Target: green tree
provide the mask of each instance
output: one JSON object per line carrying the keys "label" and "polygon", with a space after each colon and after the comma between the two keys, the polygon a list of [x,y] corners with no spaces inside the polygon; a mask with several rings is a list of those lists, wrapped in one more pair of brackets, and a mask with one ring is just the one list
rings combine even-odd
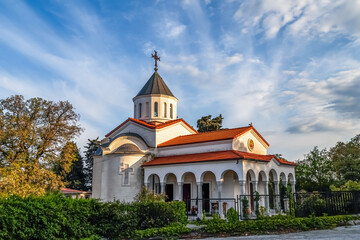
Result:
{"label": "green tree", "polygon": [[66,173],[65,172],[64,180],[66,187],[78,190],[87,190],[86,184],[86,180],[84,170],[83,159],[79,152],[79,150],[77,146],[74,142],[67,142],[66,147],[70,148],[73,154],[73,158],[70,172]]}
{"label": "green tree", "polygon": [[334,147],[330,149],[330,156],[332,160],[334,170],[339,181],[338,185],[346,184],[345,183],[350,180],[356,182],[360,182],[360,135],[357,135],[348,142],[346,143],[342,142],[338,142]]}
{"label": "green tree", "polygon": [[298,190],[315,191],[324,191],[329,190],[329,186],[335,182],[335,176],[332,167],[332,162],[329,156],[329,152],[325,149],[319,151],[318,147],[314,147],[314,148],[310,153],[306,154],[304,159],[297,162],[295,170],[297,188]]}
{"label": "green tree", "polygon": [[197,120],[197,124],[198,132],[202,132],[215,131],[220,130],[222,127],[222,120],[224,119],[221,114],[217,117],[212,118],[211,119],[212,115],[204,116]]}
{"label": "green tree", "polygon": [[86,150],[84,151],[85,155],[84,162],[84,170],[86,182],[86,190],[91,190],[92,186],[93,165],[93,157],[96,151],[100,146],[99,136],[95,139],[91,139],[93,140],[88,139],[87,145],[85,147]]}
{"label": "green tree", "polygon": [[78,124],[79,119],[79,115],[75,113],[72,105],[67,101],[62,101],[56,102],[45,100],[41,98],[31,98],[26,101],[22,95],[16,95],[8,98],[0,100],[0,189],[0,195],[6,196],[14,194],[22,196],[27,196],[31,194],[37,195],[41,195],[50,189],[56,189],[64,184],[61,179],[53,170],[56,165],[61,165],[65,172],[69,172],[72,164],[71,154],[65,153],[66,157],[61,159],[61,153],[66,143],[80,134],[82,130]]}

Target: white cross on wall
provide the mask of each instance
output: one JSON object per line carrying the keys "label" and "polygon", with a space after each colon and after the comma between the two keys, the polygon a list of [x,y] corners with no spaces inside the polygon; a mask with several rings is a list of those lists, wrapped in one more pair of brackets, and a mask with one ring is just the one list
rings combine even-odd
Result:
{"label": "white cross on wall", "polygon": [[134,172],[133,171],[133,168],[129,168],[129,164],[124,164],[124,167],[120,169],[123,174],[124,178],[123,176],[123,184],[125,185],[129,185],[130,183],[130,173]]}

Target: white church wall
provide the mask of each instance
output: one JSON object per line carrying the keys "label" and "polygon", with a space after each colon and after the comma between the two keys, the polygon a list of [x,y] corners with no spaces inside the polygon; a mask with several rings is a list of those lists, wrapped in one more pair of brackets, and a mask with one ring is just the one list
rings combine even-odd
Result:
{"label": "white church wall", "polygon": [[[258,154],[267,155],[267,147],[264,146],[264,144],[263,140],[259,137],[257,135],[253,130],[251,130],[233,140],[233,149],[236,150],[245,152],[249,152]],[[248,140],[251,139],[254,141],[254,147],[251,151],[248,147]]]}
{"label": "white church wall", "polygon": [[216,141],[201,143],[188,144],[173,146],[158,148],[157,151],[157,156],[164,156],[181,155],[197,153],[211,152],[218,151],[232,150],[232,140],[225,140],[223,141]]}
{"label": "white church wall", "polygon": [[179,136],[192,134],[193,132],[186,126],[184,126],[184,123],[180,122],[179,123],[163,128],[157,130],[156,135],[156,145],[158,145],[169,140]]}
{"label": "white church wall", "polygon": [[[95,166],[100,166],[96,167],[94,176],[97,176],[100,171],[102,176],[101,183],[101,187],[100,191],[95,185],[95,197],[100,199],[104,201],[108,201],[119,200],[128,202],[132,201],[141,188],[143,179],[142,178],[142,173],[141,166],[145,158],[144,155],[127,155],[112,154],[104,156],[102,160],[96,162]],[[124,169],[127,163],[132,170],[134,171],[129,173],[129,184],[125,184],[124,180],[125,176]],[[102,165],[102,168],[99,167]]]}
{"label": "white church wall", "polygon": [[94,156],[93,169],[92,188],[92,198],[99,199],[101,198],[101,193],[102,175],[103,169],[102,171],[103,166],[102,157]]}

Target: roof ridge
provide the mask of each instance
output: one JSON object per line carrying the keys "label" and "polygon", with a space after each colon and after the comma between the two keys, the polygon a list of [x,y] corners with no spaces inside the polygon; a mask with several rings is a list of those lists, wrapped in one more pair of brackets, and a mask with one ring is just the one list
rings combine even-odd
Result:
{"label": "roof ridge", "polygon": [[[249,126],[245,127],[231,128],[224,129],[214,130],[213,131],[201,132],[196,133],[196,135],[205,134],[210,134],[215,132],[224,131],[236,130],[237,129],[249,128],[251,126]],[[187,135],[180,135],[183,136],[189,136]],[[195,135],[194,133],[193,135]]]}

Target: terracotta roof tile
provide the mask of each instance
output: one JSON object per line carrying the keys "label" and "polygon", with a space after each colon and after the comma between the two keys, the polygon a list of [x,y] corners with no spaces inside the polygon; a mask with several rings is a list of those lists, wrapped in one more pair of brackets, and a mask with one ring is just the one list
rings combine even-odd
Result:
{"label": "terracotta roof tile", "polygon": [[[191,154],[181,155],[168,156],[164,157],[158,157],[153,160],[149,162],[144,163],[143,166],[148,166],[165,165],[172,164],[191,163],[198,162],[217,161],[228,160],[243,159],[247,159],[259,161],[264,161],[268,162],[276,156],[272,155],[263,155],[251,153],[232,150],[228,150],[226,151],[222,151],[202,153]],[[279,161],[281,164],[296,165],[295,163],[289,162],[283,159]]]}
{"label": "terracotta roof tile", "polygon": [[180,136],[169,140],[165,142],[158,145],[158,147],[165,147],[179,145],[198,143],[204,142],[215,141],[231,139],[233,139],[239,136],[252,129],[256,132],[263,141],[269,146],[269,145],[263,137],[257,132],[253,126],[249,126],[247,127],[235,128],[231,129],[227,129],[215,131],[200,133],[188,135]]}
{"label": "terracotta roof tile", "polygon": [[83,193],[88,193],[86,191],[82,191],[68,188],[60,188],[60,191],[63,193],[80,193],[78,194]]}
{"label": "terracotta roof tile", "polygon": [[180,122],[182,122],[195,132],[197,133],[197,131],[185,121],[182,119],[177,119],[168,121],[163,123],[149,122],[149,123],[138,119],[132,118],[128,118],[127,120],[122,123],[114,129],[107,134],[106,133],[105,137],[109,137],[109,136],[120,128],[128,122],[131,121],[135,123],[137,123],[143,126],[153,129],[160,129],[174,124]]}

